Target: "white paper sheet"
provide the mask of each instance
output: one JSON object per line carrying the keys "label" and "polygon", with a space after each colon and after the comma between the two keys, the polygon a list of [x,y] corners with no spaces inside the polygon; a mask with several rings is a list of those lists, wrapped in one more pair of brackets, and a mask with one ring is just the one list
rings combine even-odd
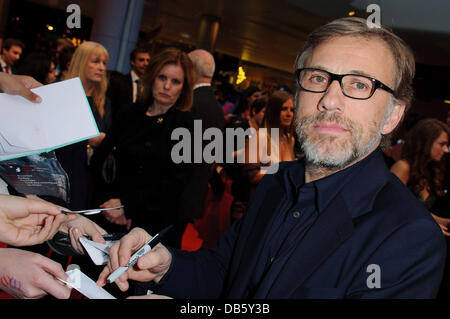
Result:
{"label": "white paper sheet", "polygon": [[0,93],[0,160],[4,160],[46,151],[94,137],[100,135],[83,88],[79,78],[75,78],[51,84],[31,90],[41,96],[43,100],[40,104],[33,103],[19,96]]}
{"label": "white paper sheet", "polygon": [[117,241],[106,241],[106,244],[101,244],[87,239],[81,236],[80,241],[81,243],[86,250],[88,254],[92,260],[96,265],[103,265],[107,263],[109,259],[109,251],[110,247],[114,245]]}
{"label": "white paper sheet", "polygon": [[90,299],[117,299],[110,294],[104,289],[100,287],[91,279],[87,276],[79,269],[75,268],[66,272],[66,273],[70,278],[71,282],[64,282],[69,286],[75,289],[85,296]]}

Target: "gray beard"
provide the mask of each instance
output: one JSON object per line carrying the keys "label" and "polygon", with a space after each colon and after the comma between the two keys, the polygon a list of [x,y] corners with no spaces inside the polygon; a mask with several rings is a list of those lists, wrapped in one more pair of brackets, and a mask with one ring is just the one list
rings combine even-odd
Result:
{"label": "gray beard", "polygon": [[[335,113],[330,113],[324,112],[317,115],[310,116],[302,119],[300,123],[296,121],[295,125],[297,134],[308,165],[312,169],[319,170],[336,171],[344,168],[361,158],[373,149],[381,139],[381,133],[385,120],[379,127],[371,126],[369,129],[370,139],[364,146],[363,135],[363,130],[362,125],[341,117]],[[335,123],[348,130],[350,134],[350,138],[341,141],[335,136],[315,134],[308,134],[307,132],[315,122],[324,121]]]}

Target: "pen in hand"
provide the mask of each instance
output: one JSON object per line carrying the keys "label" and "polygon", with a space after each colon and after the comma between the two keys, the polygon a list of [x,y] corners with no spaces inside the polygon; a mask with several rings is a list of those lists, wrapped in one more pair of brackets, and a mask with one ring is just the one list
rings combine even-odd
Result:
{"label": "pen in hand", "polygon": [[106,282],[110,283],[114,282],[131,267],[132,267],[137,263],[138,259],[146,254],[160,242],[162,238],[170,229],[174,225],[170,225],[157,234],[135,253],[131,257],[129,262],[126,266],[122,266],[118,268],[109,275]]}

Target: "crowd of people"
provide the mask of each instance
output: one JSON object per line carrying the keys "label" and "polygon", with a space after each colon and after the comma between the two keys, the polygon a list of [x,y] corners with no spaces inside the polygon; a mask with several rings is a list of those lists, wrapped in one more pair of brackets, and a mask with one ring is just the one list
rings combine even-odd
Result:
{"label": "crowd of people", "polygon": [[[171,46],[155,52],[138,45],[130,55],[131,72],[127,74],[107,70],[109,53],[101,43],[88,41],[75,48],[70,42],[60,39],[52,57],[36,51],[19,60],[25,46],[20,40],[4,40],[0,58],[1,67],[0,90],[40,102],[28,89],[79,76],[100,133],[97,137],[57,149],[54,153],[69,179],[69,201],[49,203],[31,194],[15,194],[30,197],[0,196],[0,241],[13,246],[35,245],[51,239],[57,231],[66,232],[79,255],[84,253],[77,241],[83,235],[101,243],[106,232],[127,234],[110,251],[111,259],[99,276],[98,284],[103,286],[112,271],[128,262],[131,254],[157,232],[169,225],[175,225],[162,244],[140,259],[137,266],[115,281],[122,292],[129,290],[129,278],[138,284],[129,294],[147,295],[147,290],[177,298],[428,298],[437,296],[439,287],[448,286],[445,274],[441,284],[445,262],[445,236],[450,237],[449,194],[449,117],[446,124],[436,119],[421,119],[410,129],[395,159],[388,138],[400,123],[411,102],[415,58],[402,40],[386,29],[369,29],[361,18],[346,18],[336,20],[314,31],[308,38],[296,61],[296,93],[283,86],[271,93],[253,85],[234,96],[214,85],[215,62],[212,54],[204,50],[183,51]],[[20,279],[30,287],[25,293],[3,287],[4,291],[18,297],[39,297],[47,293],[59,298],[69,298],[66,287],[54,278],[66,279],[61,266],[48,258],[14,248],[0,248],[0,255],[13,256],[7,263],[0,257],[0,273]],[[197,149],[189,149],[192,161],[177,163],[173,160],[173,130],[182,128],[194,134],[196,120],[202,120],[202,134],[212,127],[224,132],[228,129],[248,131],[243,144],[223,141],[226,161],[211,163],[195,160]],[[187,225],[201,219],[211,198],[220,199],[227,190],[233,198],[228,214],[230,225],[215,248],[190,252],[182,251],[182,239]],[[32,257],[37,271],[48,273],[46,283],[28,281],[12,263],[22,263]],[[60,207],[76,210],[98,207],[108,209],[91,219],[62,215]],[[373,264],[382,266],[381,287],[366,287],[366,267]],[[16,210],[7,201],[20,205]],[[228,180],[232,189],[225,188]]]}

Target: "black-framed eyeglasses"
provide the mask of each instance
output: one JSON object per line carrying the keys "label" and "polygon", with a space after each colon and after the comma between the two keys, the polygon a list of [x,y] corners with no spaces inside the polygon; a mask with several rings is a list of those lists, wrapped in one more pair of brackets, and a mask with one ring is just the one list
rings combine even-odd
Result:
{"label": "black-framed eyeglasses", "polygon": [[299,86],[304,90],[309,92],[320,93],[326,92],[333,81],[336,80],[340,83],[341,90],[344,95],[351,98],[362,100],[369,99],[378,88],[382,89],[394,95],[394,90],[376,79],[371,77],[358,74],[335,74],[324,70],[313,68],[301,68],[296,71],[296,79]]}

